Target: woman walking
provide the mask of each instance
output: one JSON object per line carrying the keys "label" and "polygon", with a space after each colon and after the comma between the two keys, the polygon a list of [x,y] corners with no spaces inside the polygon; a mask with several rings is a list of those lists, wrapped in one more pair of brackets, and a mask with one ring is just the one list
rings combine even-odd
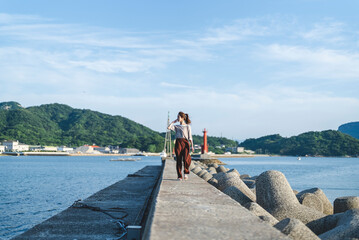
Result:
{"label": "woman walking", "polygon": [[[189,168],[191,163],[190,148],[191,145],[192,151],[194,151],[192,135],[191,130],[191,126],[189,125],[191,122],[187,114],[183,113],[184,112],[179,112],[176,120],[173,121],[168,127],[169,130],[175,131],[175,135],[176,139],[175,147],[176,161],[177,161],[176,168],[178,177],[178,181],[183,179],[182,174],[182,161],[184,166],[184,180],[188,180]],[[177,122],[181,123],[178,126],[173,124]]]}

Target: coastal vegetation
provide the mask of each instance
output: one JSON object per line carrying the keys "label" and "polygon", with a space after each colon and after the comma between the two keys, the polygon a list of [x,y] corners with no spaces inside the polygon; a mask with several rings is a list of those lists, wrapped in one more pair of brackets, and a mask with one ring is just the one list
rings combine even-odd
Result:
{"label": "coastal vegetation", "polygon": [[[207,137],[208,149],[210,151],[217,154],[222,154],[226,151],[225,149],[229,147],[236,147],[238,146],[238,142],[227,138],[221,137]],[[195,135],[193,135],[193,141],[196,143],[202,143],[203,141],[203,136]],[[220,147],[223,146],[225,147]]]}
{"label": "coastal vegetation", "polygon": [[[122,116],[114,116],[86,109],[76,109],[63,104],[48,104],[24,108],[18,102],[5,102],[0,104],[0,141],[7,140],[15,140],[32,145],[62,145],[75,147],[87,144],[105,146],[112,145],[124,148],[136,148],[142,151],[153,152],[161,152],[163,148],[165,133],[160,133]],[[331,130],[319,132],[309,132],[287,138],[283,137],[278,134],[266,136],[255,139],[251,138],[244,141],[238,146],[264,154],[270,154],[302,156],[359,156],[359,140],[351,136],[341,132],[349,129],[351,134],[356,134],[358,123],[343,124],[338,131]],[[224,153],[228,147],[237,147],[239,142],[222,137],[214,137],[208,136],[207,140],[209,147],[209,151],[216,153]],[[203,141],[202,136],[193,134],[194,143],[200,145]]]}
{"label": "coastal vegetation", "polygon": [[[223,154],[226,150],[226,148],[232,147],[236,147],[238,146],[238,142],[234,140],[229,139],[224,137],[221,137],[207,136],[208,151],[218,154]],[[194,144],[198,144],[199,145],[203,144],[203,136],[199,135],[192,135]],[[175,138],[175,134],[173,131],[171,136],[173,140]],[[160,134],[164,137],[165,137],[165,133]]]}
{"label": "coastal vegetation", "polygon": [[254,138],[248,139],[241,143],[240,146],[258,152],[256,153],[277,154],[282,155],[303,156],[307,155],[312,156],[359,156],[359,140],[341,132],[332,130],[326,130],[328,131],[314,132],[308,132],[295,136],[287,138],[283,137],[278,134],[266,136],[255,139]]}
{"label": "coastal vegetation", "polygon": [[47,104],[45,105],[7,110],[0,110],[0,140],[18,140],[27,144],[40,145],[55,145],[78,146],[86,144],[95,144],[103,146],[110,145],[119,145],[123,147],[137,148],[141,150],[150,151],[162,151],[164,139],[156,132],[127,118],[120,116],[113,116],[90,110],[84,109],[75,109],[63,104]]}
{"label": "coastal vegetation", "polygon": [[[163,150],[164,138],[164,134],[154,131],[147,127],[121,116],[114,116],[86,109],[75,109],[69,106],[62,104],[48,104],[24,108],[18,102],[5,102],[0,104],[0,141],[7,140],[18,140],[21,142],[32,145],[63,145],[76,147],[86,144],[94,144],[102,146],[113,145],[125,148],[136,148],[142,151],[153,152],[160,152]],[[208,142],[211,147],[223,144],[237,145],[234,141],[224,138],[208,137]],[[202,136],[194,136],[194,142],[198,144],[202,143]]]}

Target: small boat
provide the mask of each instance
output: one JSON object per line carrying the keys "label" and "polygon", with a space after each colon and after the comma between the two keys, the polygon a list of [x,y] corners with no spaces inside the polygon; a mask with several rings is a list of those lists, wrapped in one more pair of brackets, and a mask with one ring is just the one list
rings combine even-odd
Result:
{"label": "small boat", "polygon": [[141,152],[137,153],[133,156],[149,156],[145,153]]}
{"label": "small boat", "polygon": [[301,157],[298,157],[297,160],[300,161],[301,159]]}
{"label": "small boat", "polygon": [[111,159],[108,161],[137,161],[142,159],[140,158],[121,158],[117,159]]}

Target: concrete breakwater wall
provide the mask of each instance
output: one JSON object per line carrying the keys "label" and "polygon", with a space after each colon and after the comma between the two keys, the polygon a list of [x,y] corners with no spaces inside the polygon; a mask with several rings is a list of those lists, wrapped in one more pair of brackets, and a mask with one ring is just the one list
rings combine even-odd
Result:
{"label": "concrete breakwater wall", "polygon": [[162,166],[147,166],[133,174],[129,174],[126,178],[94,194],[83,201],[77,201],[70,207],[62,212],[39,224],[22,234],[12,239],[16,240],[47,239],[79,239],[127,239],[127,237],[138,239],[145,226],[147,211],[147,207],[152,198],[154,189],[161,177],[163,168]]}
{"label": "concrete breakwater wall", "polygon": [[268,224],[279,230],[293,239],[359,239],[359,197],[355,196],[337,198],[334,202],[334,207],[321,189],[317,188],[308,189],[299,193],[291,188],[283,173],[276,171],[266,171],[258,176],[252,177],[246,174],[241,174],[235,169],[228,169],[223,166],[219,166],[215,164],[206,165],[200,162],[193,161],[190,167],[193,173],[197,174],[201,178],[232,198],[245,207],[252,213]]}

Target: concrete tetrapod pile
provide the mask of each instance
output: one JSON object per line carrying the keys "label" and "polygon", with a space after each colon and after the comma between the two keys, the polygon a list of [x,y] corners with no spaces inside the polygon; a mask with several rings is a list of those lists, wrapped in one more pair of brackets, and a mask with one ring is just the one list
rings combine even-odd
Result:
{"label": "concrete tetrapod pile", "polygon": [[263,173],[259,176],[256,182],[257,203],[260,205],[280,221],[288,217],[293,218],[300,220],[305,224],[309,222],[325,216],[322,212],[316,211],[316,210],[300,204],[289,184],[283,173],[277,171],[271,170]]}
{"label": "concrete tetrapod pile", "polygon": [[306,190],[300,192],[296,195],[301,204],[305,205],[309,207],[313,207],[317,209],[323,209],[319,211],[322,211],[325,215],[333,214],[333,206],[322,190],[318,188],[314,188]]}
{"label": "concrete tetrapod pile", "polygon": [[258,176],[252,177],[246,174],[241,174],[235,169],[230,169],[214,164],[204,164],[198,161],[192,161],[190,168],[194,173],[238,202],[259,218],[281,231],[293,239],[359,239],[359,197],[344,197],[336,199],[336,208],[338,213],[333,215],[334,209],[332,205],[321,189],[317,188],[308,189],[298,193],[297,191],[292,189],[283,173],[272,170],[264,172]]}

